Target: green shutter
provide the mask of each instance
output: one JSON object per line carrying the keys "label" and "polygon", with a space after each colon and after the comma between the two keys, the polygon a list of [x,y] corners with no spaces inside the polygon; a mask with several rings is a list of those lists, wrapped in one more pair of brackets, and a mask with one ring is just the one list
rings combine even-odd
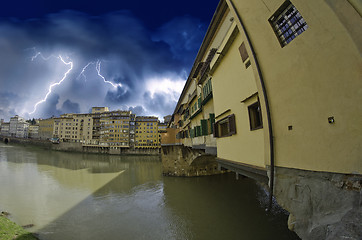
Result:
{"label": "green shutter", "polygon": [[208,131],[207,120],[203,119],[202,121],[201,119],[201,133],[203,136],[208,135]]}
{"label": "green shutter", "polygon": [[199,97],[198,100],[198,109],[202,108],[201,107],[201,97]]}
{"label": "green shutter", "polygon": [[195,137],[195,133],[194,129],[190,129],[190,137],[193,138]]}
{"label": "green shutter", "polygon": [[201,136],[201,126],[196,126],[196,136]]}
{"label": "green shutter", "polygon": [[211,133],[213,133],[213,126],[215,122],[215,114],[214,113],[210,113],[209,115],[210,119],[210,125]]}

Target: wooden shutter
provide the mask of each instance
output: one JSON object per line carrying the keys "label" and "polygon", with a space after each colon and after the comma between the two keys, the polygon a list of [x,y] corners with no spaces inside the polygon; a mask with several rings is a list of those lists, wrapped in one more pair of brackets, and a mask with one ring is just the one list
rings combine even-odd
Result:
{"label": "wooden shutter", "polygon": [[217,138],[219,137],[218,124],[219,123],[214,123],[213,125],[212,123],[213,135],[216,139]]}
{"label": "wooden shutter", "polygon": [[247,50],[246,49],[244,41],[240,46],[239,49],[240,54],[243,62],[245,62],[249,57]]}
{"label": "wooden shutter", "polygon": [[228,117],[229,127],[229,131],[230,135],[236,134],[236,130],[235,115],[233,114]]}
{"label": "wooden shutter", "polygon": [[209,116],[210,122],[210,126],[211,132],[209,133],[214,133],[214,128],[215,118],[215,114],[214,113],[210,113]]}
{"label": "wooden shutter", "polygon": [[190,129],[190,137],[193,138],[195,137],[195,133],[194,129]]}
{"label": "wooden shutter", "polygon": [[201,133],[203,136],[208,135],[208,132],[207,121],[208,120],[205,119],[201,120]]}

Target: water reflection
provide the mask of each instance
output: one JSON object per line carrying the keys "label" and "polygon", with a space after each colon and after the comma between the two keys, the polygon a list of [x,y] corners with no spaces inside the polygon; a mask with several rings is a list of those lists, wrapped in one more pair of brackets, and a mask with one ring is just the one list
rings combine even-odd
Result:
{"label": "water reflection", "polygon": [[0,145],[0,192],[5,194],[0,194],[0,209],[12,213],[13,220],[22,225],[33,223],[35,227],[29,230],[39,233],[40,239],[158,239],[298,239],[286,227],[286,215],[282,214],[267,216],[261,203],[265,197],[262,190],[251,180],[245,179],[237,181],[233,175],[226,175],[197,178],[177,178],[163,177],[159,157],[135,156],[117,156],[55,152],[36,148],[4,145]]}

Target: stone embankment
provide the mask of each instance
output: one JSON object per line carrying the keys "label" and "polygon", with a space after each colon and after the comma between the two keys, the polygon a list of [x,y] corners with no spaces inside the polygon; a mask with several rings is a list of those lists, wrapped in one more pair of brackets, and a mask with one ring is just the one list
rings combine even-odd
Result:
{"label": "stone embankment", "polygon": [[330,240],[339,239],[362,240],[362,180],[360,175],[350,175],[333,173],[315,172],[284,168],[275,168],[275,188],[274,195],[281,206],[290,212],[288,223],[289,229],[296,232],[302,239],[307,239],[316,240],[323,239]]}
{"label": "stone embankment", "polygon": [[47,140],[31,139],[16,138],[4,137],[0,137],[0,141],[5,142],[14,143],[26,146],[26,145],[30,145],[39,146],[50,150],[70,152],[91,153],[103,154],[118,155],[159,155],[159,149],[140,149],[118,148],[107,147],[95,145],[91,146],[87,145],[85,146],[81,143],[62,142],[55,144]]}
{"label": "stone embankment", "polygon": [[180,176],[184,177],[203,176],[219,174],[226,172],[218,169],[218,164],[216,161],[216,156],[209,154],[205,154],[205,151],[201,149],[194,149],[181,145],[169,145],[167,146],[162,146],[161,152],[161,156],[163,168],[163,174],[167,176]]}

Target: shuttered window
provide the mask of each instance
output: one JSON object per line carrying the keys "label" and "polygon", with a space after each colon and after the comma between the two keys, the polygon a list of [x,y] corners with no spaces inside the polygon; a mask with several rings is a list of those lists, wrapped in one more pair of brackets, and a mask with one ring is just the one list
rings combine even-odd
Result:
{"label": "shuttered window", "polygon": [[263,128],[262,116],[261,111],[260,104],[261,103],[257,102],[249,106],[248,107],[249,118],[250,124],[250,130],[255,130]]}
{"label": "shuttered window", "polygon": [[204,119],[202,120],[201,121],[201,135],[206,136],[204,135],[208,135],[208,120]]}
{"label": "shuttered window", "polygon": [[201,126],[196,126],[195,128],[196,134],[195,135],[196,137],[201,136]]}
{"label": "shuttered window", "polygon": [[194,129],[190,129],[190,137],[193,138],[195,137],[195,130]]}
{"label": "shuttered window", "polygon": [[227,137],[236,134],[236,127],[235,116],[236,115],[232,114],[218,121],[214,124],[214,137]]}
{"label": "shuttered window", "polygon": [[211,133],[215,132],[213,130],[215,122],[215,114],[214,113],[210,113],[209,115],[210,129],[210,133]]}

